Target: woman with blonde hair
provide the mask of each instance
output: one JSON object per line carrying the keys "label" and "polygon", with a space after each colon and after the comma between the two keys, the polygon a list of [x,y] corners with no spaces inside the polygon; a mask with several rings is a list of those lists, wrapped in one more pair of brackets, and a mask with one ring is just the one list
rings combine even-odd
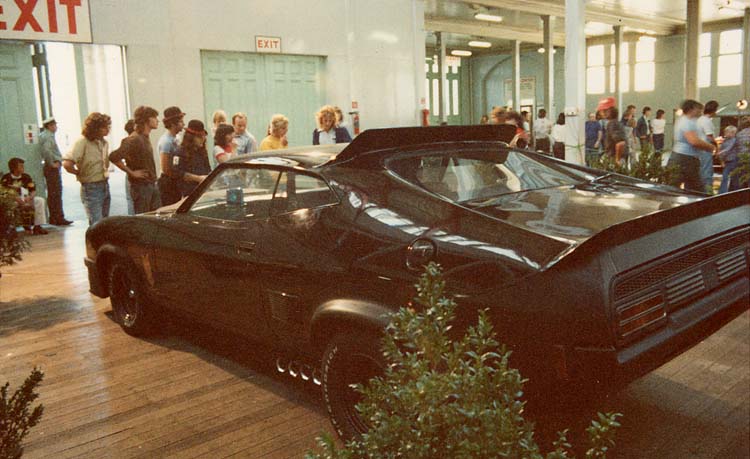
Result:
{"label": "woman with blonde hair", "polygon": [[289,145],[286,136],[288,129],[289,122],[288,118],[281,114],[274,114],[271,118],[269,125],[269,135],[262,140],[258,151],[276,150],[285,148]]}
{"label": "woman with blonde hair", "polygon": [[227,124],[227,116],[226,112],[220,109],[218,109],[213,112],[212,117],[212,124],[213,122],[212,131],[212,135],[215,135],[217,129],[220,124]]}
{"label": "woman with blonde hair", "polygon": [[318,127],[313,133],[313,145],[319,145],[351,142],[351,138],[347,130],[341,127],[336,127],[337,119],[335,109],[330,105],[324,105],[316,115]]}

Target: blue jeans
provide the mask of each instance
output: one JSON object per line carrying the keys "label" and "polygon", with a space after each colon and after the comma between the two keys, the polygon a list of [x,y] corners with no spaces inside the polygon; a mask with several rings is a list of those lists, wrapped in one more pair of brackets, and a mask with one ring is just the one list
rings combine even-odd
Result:
{"label": "blue jeans", "polygon": [[735,159],[734,161],[729,161],[725,162],[722,177],[721,186],[720,184],[719,194],[723,194],[729,191],[734,191],[740,189],[739,182],[739,176],[735,176],[731,177],[730,174],[736,169],[739,164],[739,160]]}
{"label": "blue jeans", "polygon": [[155,182],[152,183],[148,182],[130,182],[130,193],[133,200],[135,214],[140,214],[158,209],[161,205],[160,194]]}
{"label": "blue jeans", "polygon": [[709,194],[713,194],[713,157],[711,153],[703,151],[701,151],[700,155],[700,173],[704,188],[706,189],[703,191]]}
{"label": "blue jeans", "polygon": [[89,221],[90,226],[109,215],[111,199],[109,188],[108,180],[99,181],[99,182],[81,183],[81,199]]}

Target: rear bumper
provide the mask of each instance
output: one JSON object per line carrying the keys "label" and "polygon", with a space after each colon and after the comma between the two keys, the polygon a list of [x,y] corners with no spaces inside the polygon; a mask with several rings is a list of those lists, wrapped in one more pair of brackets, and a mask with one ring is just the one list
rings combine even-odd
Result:
{"label": "rear bumper", "polygon": [[608,386],[619,383],[625,384],[653,370],[694,346],[735,318],[750,307],[750,280],[746,277],[742,277],[707,295],[679,310],[671,313],[665,326],[640,340],[622,349],[608,349],[574,348],[565,353],[569,379],[591,379],[602,382]]}
{"label": "rear bumper", "polygon": [[100,275],[95,261],[85,256],[84,260],[88,273],[88,278],[90,287],[89,291],[93,294],[99,297],[104,298],[109,296],[106,286],[102,282],[102,278]]}

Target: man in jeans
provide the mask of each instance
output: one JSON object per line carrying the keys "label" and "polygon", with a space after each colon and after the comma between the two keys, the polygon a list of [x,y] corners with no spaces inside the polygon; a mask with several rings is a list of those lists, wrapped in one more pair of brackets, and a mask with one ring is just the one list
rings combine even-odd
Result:
{"label": "man in jeans", "polygon": [[139,106],[134,113],[134,119],[137,133],[124,139],[120,147],[109,155],[110,161],[127,174],[130,185],[130,190],[133,201],[135,214],[138,214],[158,209],[161,205],[160,195],[156,182],[156,171],[153,148],[149,138],[150,132],[158,126],[158,113],[154,108],[146,106]]}
{"label": "man in jeans", "polygon": [[61,163],[62,157],[60,150],[55,139],[55,134],[57,130],[56,120],[53,118],[48,118],[43,121],[43,129],[39,136],[40,153],[44,163],[44,174],[47,186],[47,203],[49,211],[49,222],[53,225],[59,225],[64,226],[69,225],[73,222],[64,218],[62,199]]}
{"label": "man in jeans", "polygon": [[109,215],[111,199],[108,182],[108,174],[109,162],[108,158],[109,146],[104,137],[108,135],[111,127],[111,119],[108,115],[93,111],[84,121],[83,136],[74,143],[70,150],[63,157],[63,166],[68,172],[77,176],[77,180],[81,183],[81,200],[91,225]]}

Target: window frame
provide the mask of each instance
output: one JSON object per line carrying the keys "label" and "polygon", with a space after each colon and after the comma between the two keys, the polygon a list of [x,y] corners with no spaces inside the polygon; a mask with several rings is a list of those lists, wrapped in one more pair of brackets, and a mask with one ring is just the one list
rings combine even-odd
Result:
{"label": "window frame", "polygon": [[[331,186],[329,182],[321,175],[305,168],[273,163],[230,163],[221,164],[210,173],[183,202],[175,212],[174,216],[185,216],[216,221],[222,221],[234,224],[261,220],[289,214],[306,208],[311,210],[337,206],[341,203],[341,198]],[[244,169],[264,169],[279,172],[273,191],[268,214],[263,216],[257,216],[240,220],[220,219],[190,213],[191,209],[196,202],[219,176],[225,173],[229,169],[239,170]],[[296,209],[291,211],[275,213],[272,212],[273,202],[276,197],[281,176],[288,172],[308,176],[323,182],[328,188],[334,202],[320,206]]]}

